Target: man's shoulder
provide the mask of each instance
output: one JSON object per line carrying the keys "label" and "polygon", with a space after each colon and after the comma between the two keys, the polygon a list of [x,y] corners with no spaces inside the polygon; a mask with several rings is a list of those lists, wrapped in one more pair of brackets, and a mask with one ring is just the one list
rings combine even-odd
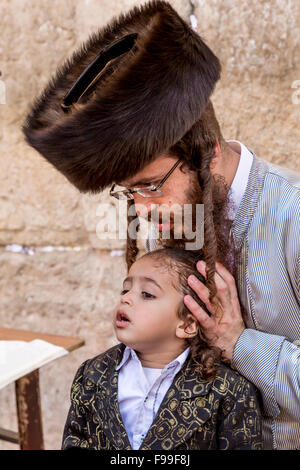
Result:
{"label": "man's shoulder", "polygon": [[258,160],[265,166],[265,175],[261,195],[260,194],[259,204],[264,207],[264,211],[259,211],[258,214],[266,213],[268,207],[273,217],[279,218],[283,221],[288,221],[292,220],[297,223],[300,206],[300,173],[284,166],[280,166],[259,158]]}
{"label": "man's shoulder", "polygon": [[267,170],[266,177],[272,181],[276,181],[279,186],[280,184],[284,190],[284,188],[288,189],[288,188],[292,191],[299,194],[300,188],[300,173],[285,166],[278,165],[270,162],[265,162],[267,165]]}

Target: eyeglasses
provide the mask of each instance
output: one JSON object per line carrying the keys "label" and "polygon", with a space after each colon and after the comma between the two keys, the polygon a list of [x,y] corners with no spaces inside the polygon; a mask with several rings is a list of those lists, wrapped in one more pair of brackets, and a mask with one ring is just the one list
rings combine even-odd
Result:
{"label": "eyeglasses", "polygon": [[151,184],[142,188],[137,188],[114,191],[116,184],[113,184],[110,190],[110,195],[118,199],[134,199],[133,193],[137,193],[143,197],[155,197],[159,196],[163,194],[160,189],[167,179],[177,167],[182,160],[179,159],[160,182],[158,185]]}

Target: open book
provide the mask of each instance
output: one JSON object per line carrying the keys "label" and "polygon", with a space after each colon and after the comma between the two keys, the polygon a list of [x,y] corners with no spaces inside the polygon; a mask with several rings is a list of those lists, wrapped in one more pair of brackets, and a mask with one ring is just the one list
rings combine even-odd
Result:
{"label": "open book", "polygon": [[66,355],[68,351],[61,347],[52,344],[43,340],[36,339],[30,342],[20,341],[0,340],[0,389],[12,382],[59,357]]}

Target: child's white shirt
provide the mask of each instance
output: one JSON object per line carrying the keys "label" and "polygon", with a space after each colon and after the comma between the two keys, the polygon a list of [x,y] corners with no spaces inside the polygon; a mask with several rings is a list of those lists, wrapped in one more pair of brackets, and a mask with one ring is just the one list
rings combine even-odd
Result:
{"label": "child's white shirt", "polygon": [[153,421],[162,401],[174,378],[181,368],[188,356],[190,350],[190,346],[181,354],[162,369],[147,368],[143,367],[135,351],[127,346],[124,351],[122,360],[115,370],[119,370],[118,379],[118,399],[119,407],[123,422],[133,449],[138,449],[145,437],[149,428]]}

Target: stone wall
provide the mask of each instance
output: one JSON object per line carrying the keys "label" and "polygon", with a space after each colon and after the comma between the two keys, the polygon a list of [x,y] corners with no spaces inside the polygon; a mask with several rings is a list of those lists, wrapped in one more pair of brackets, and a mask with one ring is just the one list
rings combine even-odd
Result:
{"label": "stone wall", "polygon": [[[38,95],[58,66],[89,34],[121,12],[143,2],[132,0],[50,0],[2,0],[0,7],[1,26],[0,137],[1,152],[0,169],[0,304],[1,326],[33,330],[55,334],[78,336],[85,339],[87,345],[42,368],[40,373],[45,443],[47,449],[59,449],[63,427],[69,405],[69,389],[76,370],[82,361],[99,353],[116,343],[110,318],[118,300],[122,280],[126,270],[123,254],[124,240],[99,240],[96,234],[97,223],[106,221],[107,215],[96,211],[100,203],[112,204],[106,192],[96,196],[82,195],[34,151],[25,145],[20,128],[32,100]],[[177,0],[170,2],[187,21],[193,10],[198,24],[198,32],[220,58],[223,68],[222,77],[212,98],[226,139],[239,139],[264,159],[299,170],[300,106],[300,3],[281,0],[260,0],[250,3],[246,0],[194,0],[193,5],[187,0]],[[14,395],[14,386],[0,390],[0,426],[17,430]],[[0,449],[18,448],[17,446],[0,441]]]}

